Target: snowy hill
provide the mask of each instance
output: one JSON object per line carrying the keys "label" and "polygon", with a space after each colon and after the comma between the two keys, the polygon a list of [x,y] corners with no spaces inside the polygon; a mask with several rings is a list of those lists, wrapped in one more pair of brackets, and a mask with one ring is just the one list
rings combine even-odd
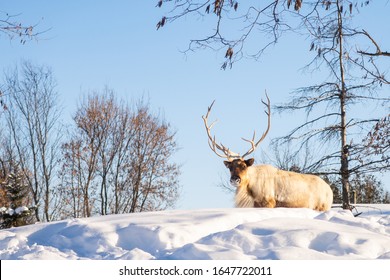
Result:
{"label": "snowy hill", "polygon": [[354,217],[351,212],[335,208],[323,213],[305,209],[225,209],[183,210],[128,214],[68,220],[27,226],[0,231],[0,259],[112,259],[136,260],[155,259],[165,260],[170,259],[239,259],[243,260],[256,259],[283,259],[287,260],[298,259],[302,260],[313,259],[390,259],[390,205],[377,205],[368,207],[361,207],[362,215]]}

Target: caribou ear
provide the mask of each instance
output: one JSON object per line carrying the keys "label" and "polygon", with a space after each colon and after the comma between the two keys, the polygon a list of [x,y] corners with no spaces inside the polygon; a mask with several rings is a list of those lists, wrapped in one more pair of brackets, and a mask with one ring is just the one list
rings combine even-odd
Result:
{"label": "caribou ear", "polygon": [[248,167],[253,165],[254,161],[254,158],[250,158],[252,159],[245,160],[245,163]]}
{"label": "caribou ear", "polygon": [[229,161],[224,161],[224,165],[228,168],[230,168],[231,164],[231,162]]}

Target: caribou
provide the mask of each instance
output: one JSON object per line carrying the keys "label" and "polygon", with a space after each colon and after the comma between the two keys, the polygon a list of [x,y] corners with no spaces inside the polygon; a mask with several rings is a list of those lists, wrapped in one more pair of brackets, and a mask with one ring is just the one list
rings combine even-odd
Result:
{"label": "caribou", "polygon": [[208,108],[206,116],[202,116],[208,137],[208,144],[212,151],[218,156],[227,159],[223,162],[230,172],[230,183],[236,188],[235,199],[235,206],[240,208],[257,207],[261,207],[272,208],[276,207],[297,208],[308,208],[319,211],[326,211],[330,209],[333,201],[333,193],[330,187],[324,180],[317,176],[309,174],[303,174],[279,169],[271,165],[254,165],[254,158],[244,159],[253,152],[266,137],[271,127],[271,110],[270,99],[266,93],[267,103],[262,100],[260,101],[267,107],[266,113],[268,120],[267,128],[258,141],[256,141],[256,132],[253,133],[252,139],[241,138],[250,144],[249,150],[242,155],[234,152],[221,143],[217,144],[215,136],[211,136],[211,130],[216,121],[208,125],[208,119],[215,101],[215,99]]}

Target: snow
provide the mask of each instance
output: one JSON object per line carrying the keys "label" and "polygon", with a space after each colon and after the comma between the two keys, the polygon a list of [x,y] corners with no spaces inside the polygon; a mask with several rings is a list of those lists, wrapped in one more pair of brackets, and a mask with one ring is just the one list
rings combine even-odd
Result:
{"label": "snow", "polygon": [[285,260],[301,260],[346,259],[351,260],[390,259],[390,205],[358,206],[363,213],[356,217],[350,211],[334,208],[326,212],[319,212],[308,209],[292,209],[284,208],[268,209],[264,208],[248,209],[237,208],[225,209],[178,210],[105,216],[80,219],[72,219],[48,223],[43,223],[0,231],[0,259],[49,260],[105,259],[110,260],[170,260],[174,259],[189,260],[254,260],[258,259]]}
{"label": "snow", "polygon": [[11,216],[15,215],[13,214],[19,215],[24,213],[22,212],[29,211],[29,210],[30,209],[25,206],[20,206],[15,209],[3,207],[0,207],[0,214],[7,214]]}
{"label": "snow", "polygon": [[20,206],[22,207],[18,207],[15,209],[15,213],[18,215],[19,215],[26,211],[30,211],[29,210],[26,206]]}

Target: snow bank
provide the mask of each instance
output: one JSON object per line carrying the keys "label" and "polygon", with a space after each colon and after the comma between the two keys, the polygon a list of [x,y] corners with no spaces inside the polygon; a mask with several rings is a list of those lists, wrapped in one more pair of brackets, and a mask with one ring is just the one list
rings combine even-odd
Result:
{"label": "snow bank", "polygon": [[362,208],[365,213],[355,218],[350,211],[335,209],[322,213],[307,209],[289,209],[285,208],[267,209],[220,209],[182,210],[103,216],[84,219],[74,219],[50,223],[33,225],[0,231],[0,259],[108,259],[112,260],[121,259],[145,260],[152,259],[168,260],[173,259],[239,259],[243,260],[266,259],[299,259],[303,260],[318,259],[390,259],[390,205]]}

